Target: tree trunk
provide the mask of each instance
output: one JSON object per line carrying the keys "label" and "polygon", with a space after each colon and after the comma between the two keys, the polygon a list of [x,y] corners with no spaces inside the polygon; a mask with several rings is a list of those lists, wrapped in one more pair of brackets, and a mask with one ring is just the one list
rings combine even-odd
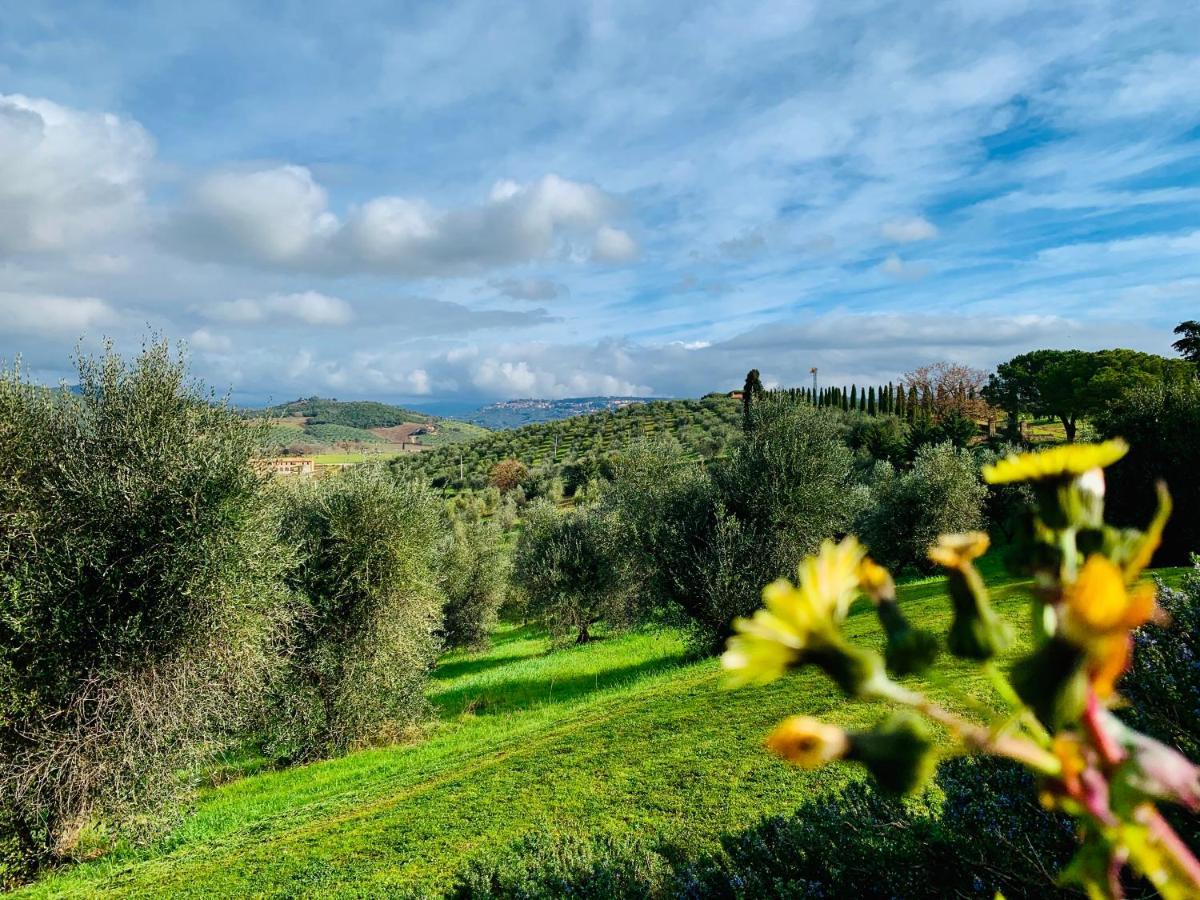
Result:
{"label": "tree trunk", "polygon": [[591,638],[589,631],[589,625],[586,623],[580,626],[580,630],[576,640],[576,645],[584,644],[590,642]]}
{"label": "tree trunk", "polygon": [[1067,442],[1071,444],[1075,442],[1077,424],[1075,418],[1060,417],[1064,427]]}

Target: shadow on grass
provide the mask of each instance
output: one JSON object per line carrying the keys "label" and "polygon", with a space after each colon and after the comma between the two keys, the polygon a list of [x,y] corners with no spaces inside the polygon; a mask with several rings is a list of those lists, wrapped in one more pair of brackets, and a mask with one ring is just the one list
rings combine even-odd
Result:
{"label": "shadow on grass", "polygon": [[432,698],[434,704],[443,714],[454,715],[471,712],[477,715],[490,715],[514,712],[545,704],[569,702],[609,687],[677,667],[690,660],[686,653],[682,652],[631,665],[588,674],[538,678],[515,678],[480,687],[467,686],[449,691]]}
{"label": "shadow on grass", "polygon": [[527,624],[493,634],[491,646],[479,653],[459,658],[453,658],[439,663],[432,673],[432,678],[442,681],[451,680],[464,676],[478,673],[542,655],[546,652],[544,647],[536,647],[525,653],[510,655],[495,655],[496,650],[508,644],[547,637],[544,628],[531,624]]}

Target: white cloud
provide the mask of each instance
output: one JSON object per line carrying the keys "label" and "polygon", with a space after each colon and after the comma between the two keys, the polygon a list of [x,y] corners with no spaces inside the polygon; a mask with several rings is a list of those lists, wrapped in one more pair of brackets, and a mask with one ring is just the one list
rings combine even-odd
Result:
{"label": "white cloud", "polygon": [[241,323],[254,323],[292,319],[312,325],[345,325],[354,318],[353,310],[345,300],[313,291],[285,294],[273,294],[263,298],[253,299],[246,298],[218,303],[202,310],[209,317],[222,320]]}
{"label": "white cloud", "polygon": [[489,358],[482,361],[471,374],[470,380],[473,385],[489,394],[511,398],[518,397],[561,398],[576,396],[649,394],[649,388],[608,373],[575,369],[558,371],[523,360],[501,360]]}
{"label": "white cloud", "polygon": [[51,337],[77,338],[88,330],[115,323],[118,319],[117,313],[109,303],[95,297],[71,297],[47,295],[28,295],[12,293],[0,293],[0,333],[7,331]]}
{"label": "white cloud", "polygon": [[327,250],[325,245],[339,230],[338,220],[327,208],[328,199],[325,190],[316,183],[308,169],[298,166],[283,166],[255,171],[229,170],[210,174],[194,185],[176,222],[175,241],[200,256],[270,264],[301,264],[312,261]]}
{"label": "white cloud", "polygon": [[0,254],[56,251],[93,244],[138,225],[143,210],[144,182],[154,151],[153,142],[139,124],[111,114],[82,112],[42,99],[0,94]]}
{"label": "white cloud", "polygon": [[886,257],[878,269],[885,274],[898,278],[912,280],[922,278],[929,274],[929,267],[921,263],[908,263],[901,259],[897,254],[893,253]]}
{"label": "white cloud", "polygon": [[227,336],[216,333],[202,327],[192,332],[189,339],[189,345],[197,350],[209,353],[222,354],[230,352],[233,348],[232,340]]}
{"label": "white cloud", "polygon": [[411,371],[405,377],[410,392],[419,395],[427,395],[432,393],[432,383],[429,374],[423,369],[418,368]]}
{"label": "white cloud", "polygon": [[631,236],[621,230],[605,225],[596,232],[592,256],[597,261],[607,263],[619,263],[631,261],[637,257],[639,253],[638,245]]}
{"label": "white cloud", "polygon": [[395,196],[376,197],[350,209],[343,221],[329,209],[326,193],[304,166],[284,166],[251,171],[226,171],[210,175],[196,184],[174,222],[172,240],[177,247],[200,258],[237,261],[298,270],[334,272],[368,271],[409,276],[465,274],[550,257],[575,245],[594,245],[594,256],[603,261],[622,261],[636,254],[636,245],[629,236],[605,223],[618,207],[614,199],[599,188],[550,174],[528,184],[498,181],[482,204],[443,211],[421,200]]}
{"label": "white cloud", "polygon": [[886,222],[881,229],[882,236],[887,240],[899,243],[911,243],[930,239],[937,236],[938,230],[934,224],[921,216]]}

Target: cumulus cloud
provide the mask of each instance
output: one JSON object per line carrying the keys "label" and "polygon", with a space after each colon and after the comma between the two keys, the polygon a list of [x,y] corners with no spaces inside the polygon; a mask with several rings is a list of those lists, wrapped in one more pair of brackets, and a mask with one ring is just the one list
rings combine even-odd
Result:
{"label": "cumulus cloud", "polygon": [[470,382],[476,388],[490,395],[509,398],[518,397],[558,398],[600,395],[632,395],[647,394],[651,391],[647,386],[623,379],[611,373],[574,369],[566,371],[558,370],[535,361],[501,359],[490,356],[476,362],[470,373]]}
{"label": "cumulus cloud", "polygon": [[350,209],[343,219],[330,210],[326,193],[304,166],[282,166],[249,171],[229,170],[209,175],[193,187],[183,208],[176,215],[171,234],[176,247],[199,258],[236,261],[290,269],[333,272],[367,271],[408,276],[467,274],[553,256],[578,244],[591,247],[596,260],[619,263],[637,254],[636,245],[629,236],[606,223],[617,212],[616,200],[597,187],[550,174],[526,185],[508,180],[497,182],[482,204],[455,209],[440,209],[418,198],[378,196]]}
{"label": "cumulus cloud", "polygon": [[177,214],[173,236],[178,246],[201,257],[278,265],[301,264],[325,253],[327,242],[339,231],[340,223],[327,207],[327,194],[305,167],[287,165],[263,170],[229,170],[209,174],[192,186],[182,209]]}
{"label": "cumulus cloud", "polygon": [[152,140],[138,123],[110,114],[83,112],[42,99],[0,94],[0,254],[51,252],[85,246],[137,226],[143,211],[144,182],[155,151]]}
{"label": "cumulus cloud", "polygon": [[76,338],[91,329],[112,324],[118,320],[118,314],[108,302],[94,297],[74,297],[9,293],[0,293],[0,330],[41,336]]}
{"label": "cumulus cloud", "polygon": [[254,299],[246,298],[216,303],[202,311],[211,318],[246,324],[292,319],[311,325],[345,325],[354,318],[353,310],[346,301],[314,291],[285,294],[273,294],[263,298]]}
{"label": "cumulus cloud", "polygon": [[201,328],[192,332],[188,342],[190,346],[202,352],[220,354],[231,352],[233,348],[231,339],[227,336],[213,332],[208,329]]}
{"label": "cumulus cloud", "polygon": [[631,261],[639,255],[639,247],[630,235],[619,229],[604,224],[596,232],[592,255],[593,259],[600,262],[616,264]]}
{"label": "cumulus cloud", "polygon": [[918,216],[911,218],[889,221],[884,224],[881,229],[882,236],[887,240],[899,243],[911,243],[931,239],[937,236],[938,230],[935,225],[922,217]]}

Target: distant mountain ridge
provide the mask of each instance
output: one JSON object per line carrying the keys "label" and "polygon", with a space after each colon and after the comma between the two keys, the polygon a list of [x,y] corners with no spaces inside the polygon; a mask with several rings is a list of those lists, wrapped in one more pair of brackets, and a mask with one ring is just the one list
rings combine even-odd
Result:
{"label": "distant mountain ridge", "polygon": [[463,420],[493,430],[506,430],[540,422],[553,421],[609,410],[621,409],[632,404],[645,403],[668,398],[626,396],[593,396],[587,397],[552,399],[524,398],[507,400],[486,405],[472,413],[459,417]]}

